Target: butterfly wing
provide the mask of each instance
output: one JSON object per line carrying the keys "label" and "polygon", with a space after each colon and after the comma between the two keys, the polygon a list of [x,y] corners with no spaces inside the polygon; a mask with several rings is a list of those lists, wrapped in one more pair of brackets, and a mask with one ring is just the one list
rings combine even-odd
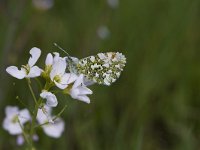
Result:
{"label": "butterfly wing", "polygon": [[79,60],[77,64],[77,70],[79,74],[84,74],[87,79],[94,82],[99,84],[110,85],[118,79],[121,73],[122,72],[126,62],[126,58],[125,57],[122,53],[116,52],[108,52],[106,53],[100,53],[94,56],[90,56]]}

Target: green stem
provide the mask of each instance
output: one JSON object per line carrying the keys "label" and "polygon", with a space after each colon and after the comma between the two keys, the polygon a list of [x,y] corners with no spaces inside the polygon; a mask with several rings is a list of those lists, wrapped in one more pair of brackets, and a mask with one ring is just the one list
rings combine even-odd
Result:
{"label": "green stem", "polygon": [[30,150],[34,149],[33,145],[33,141],[32,138],[35,130],[34,129],[36,122],[37,114],[40,104],[40,103],[43,101],[39,98],[38,102],[31,86],[31,84],[30,79],[27,79],[28,86],[32,96],[35,102],[35,106],[32,116],[32,121],[30,129],[29,140],[29,148]]}
{"label": "green stem", "polygon": [[19,123],[21,130],[22,128],[22,133],[26,142],[27,142],[29,146],[30,144],[30,142],[24,129],[21,123],[20,122],[19,118],[17,118],[17,122]]}
{"label": "green stem", "polygon": [[33,147],[33,143],[32,139],[34,132],[34,127],[36,123],[36,119],[39,106],[38,103],[35,105],[35,109],[32,116],[32,120],[30,132],[30,139],[31,143],[30,141],[31,149]]}
{"label": "green stem", "polygon": [[54,84],[54,83],[50,81],[51,82],[46,82],[44,87],[45,88],[43,89],[48,91]]}
{"label": "green stem", "polygon": [[37,100],[33,91],[32,87],[31,86],[30,79],[27,79],[28,86],[34,100],[36,105],[37,105]]}
{"label": "green stem", "polygon": [[39,86],[40,90],[42,90],[42,85],[39,79],[38,78],[34,78]]}

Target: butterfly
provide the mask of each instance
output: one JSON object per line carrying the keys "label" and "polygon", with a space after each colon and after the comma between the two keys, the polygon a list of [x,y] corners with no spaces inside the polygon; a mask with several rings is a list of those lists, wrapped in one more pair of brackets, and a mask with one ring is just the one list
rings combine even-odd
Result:
{"label": "butterfly", "polygon": [[74,58],[76,57],[71,57],[67,52],[55,43],[53,44],[67,54],[67,61],[69,65],[68,66],[69,71],[74,73],[77,74],[83,74],[87,80],[96,83],[106,85],[110,85],[114,82],[119,78],[122,71],[125,66],[126,62],[126,57],[121,53],[117,52],[113,52],[99,53],[96,55],[95,55],[80,59]]}

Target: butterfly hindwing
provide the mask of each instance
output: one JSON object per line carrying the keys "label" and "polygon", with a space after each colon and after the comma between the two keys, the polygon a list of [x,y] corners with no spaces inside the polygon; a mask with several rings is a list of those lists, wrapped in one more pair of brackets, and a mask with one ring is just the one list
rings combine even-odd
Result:
{"label": "butterfly hindwing", "polygon": [[77,64],[77,72],[80,74],[84,74],[87,79],[99,84],[109,85],[117,80],[122,72],[126,62],[126,58],[125,57],[122,53],[116,52],[108,52],[106,53],[100,53],[94,56],[90,56],[79,60]]}

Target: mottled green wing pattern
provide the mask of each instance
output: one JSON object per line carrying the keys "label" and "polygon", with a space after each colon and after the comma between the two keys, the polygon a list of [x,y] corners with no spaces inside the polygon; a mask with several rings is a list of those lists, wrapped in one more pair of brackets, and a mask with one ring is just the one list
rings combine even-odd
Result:
{"label": "mottled green wing pattern", "polygon": [[126,58],[125,57],[122,53],[116,52],[109,52],[105,53],[100,53],[94,56],[90,56],[79,60],[77,64],[77,70],[79,74],[84,74],[87,79],[99,84],[110,85],[118,79],[121,73],[122,72],[126,62]]}

